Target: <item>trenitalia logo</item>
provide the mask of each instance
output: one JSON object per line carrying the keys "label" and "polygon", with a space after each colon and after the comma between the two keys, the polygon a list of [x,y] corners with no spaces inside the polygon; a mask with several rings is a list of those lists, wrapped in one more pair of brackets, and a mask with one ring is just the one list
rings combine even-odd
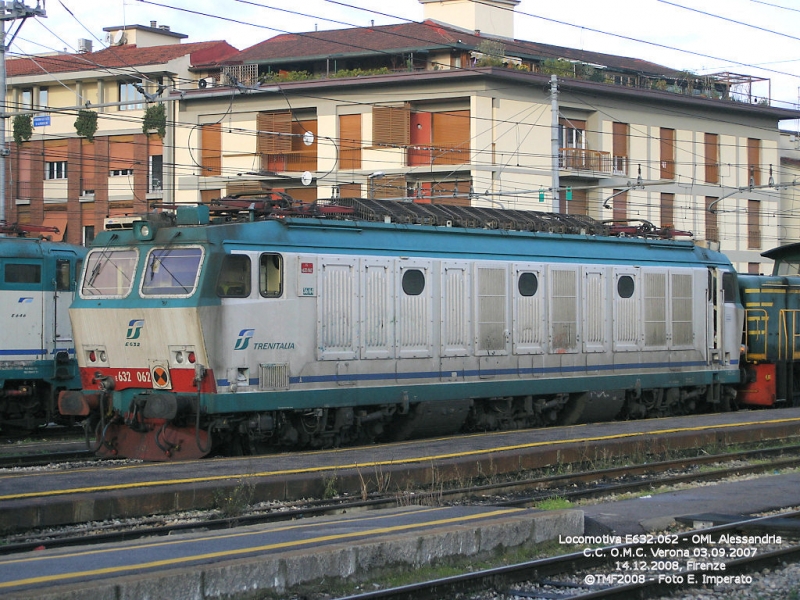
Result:
{"label": "trenitalia logo", "polygon": [[140,338],[141,330],[144,326],[145,321],[142,319],[132,319],[129,323],[126,335],[126,340],[134,340]]}
{"label": "trenitalia logo", "polygon": [[240,331],[235,345],[234,350],[243,350],[247,348],[249,344],[250,339],[252,339],[254,335],[254,329],[244,329]]}
{"label": "trenitalia logo", "polygon": [[33,298],[31,297],[20,297],[18,301],[18,303],[33,303]]}

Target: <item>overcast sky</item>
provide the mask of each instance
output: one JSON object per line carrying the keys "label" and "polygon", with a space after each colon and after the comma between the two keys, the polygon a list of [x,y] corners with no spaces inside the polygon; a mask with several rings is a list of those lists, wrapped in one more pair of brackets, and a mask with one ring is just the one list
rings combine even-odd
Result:
{"label": "overcast sky", "polygon": [[[800,2],[794,0],[523,0],[516,9],[515,38],[645,59],[676,69],[684,69],[703,74],[727,71],[771,79],[772,102],[797,104],[800,85]],[[423,6],[416,0],[394,0],[390,2],[374,0],[242,0],[38,0],[46,5],[47,19],[26,20],[10,49],[12,53],[75,52],[79,38],[92,39],[95,51],[105,45],[104,27],[135,24],[148,25],[153,20],[189,37],[186,41],[225,40],[241,50],[278,34],[356,26],[381,25],[423,18]],[[756,95],[765,96],[770,92],[766,83],[755,86]],[[28,6],[36,6],[36,0],[24,0]],[[9,22],[6,33],[13,31]]]}

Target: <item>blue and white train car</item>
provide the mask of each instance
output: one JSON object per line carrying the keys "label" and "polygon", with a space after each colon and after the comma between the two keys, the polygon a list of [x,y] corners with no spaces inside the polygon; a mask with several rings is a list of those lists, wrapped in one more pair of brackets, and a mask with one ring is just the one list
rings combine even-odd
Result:
{"label": "blue and white train car", "polygon": [[0,237],[0,427],[5,431],[13,429],[27,431],[56,420],[59,416],[56,404],[57,394],[66,389],[81,389],[68,311],[76,288],[76,283],[86,249],[82,247],[30,238]]}
{"label": "blue and white train car", "polygon": [[740,378],[739,361],[743,316],[733,267],[724,256],[686,241],[588,234],[583,223],[575,234],[511,230],[498,220],[499,211],[422,207],[424,225],[404,222],[377,201],[354,201],[349,218],[294,217],[279,210],[264,219],[250,207],[243,222],[208,218],[208,207],[180,207],[176,225],[142,220],[129,231],[104,232],[95,240],[71,314],[84,391],[61,394],[61,413],[86,416],[98,433],[98,452],[157,460],[203,456],[215,447],[251,453],[274,445],[316,446],[459,431],[525,427],[613,418],[676,414],[730,405]]}

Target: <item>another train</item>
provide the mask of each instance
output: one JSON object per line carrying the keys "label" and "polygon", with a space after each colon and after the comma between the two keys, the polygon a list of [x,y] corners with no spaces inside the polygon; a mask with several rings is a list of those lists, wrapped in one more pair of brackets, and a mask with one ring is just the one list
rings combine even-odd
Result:
{"label": "another train", "polygon": [[[300,205],[283,196],[258,199],[229,198],[210,205],[176,207],[175,217],[159,212],[127,229],[99,234],[89,255],[71,312],[83,390],[62,392],[59,403],[61,414],[82,417],[95,432],[99,454],[162,460],[198,458],[211,452],[256,453],[278,446],[316,447],[475,430],[517,428],[731,409],[742,397],[743,357],[753,357],[750,389],[761,385],[753,347],[743,354],[742,335],[746,314],[733,266],[724,255],[647,225],[634,230],[567,215],[356,199]],[[771,401],[794,403],[794,385],[788,397],[782,389]]]}
{"label": "another train", "polygon": [[5,434],[29,432],[39,427],[62,420],[57,408],[57,396],[61,391],[81,388],[68,310],[73,298],[86,249],[80,246],[47,241],[37,237],[18,237],[28,232],[46,232],[51,228],[30,226],[4,226],[0,232],[16,237],[0,236],[0,430]]}

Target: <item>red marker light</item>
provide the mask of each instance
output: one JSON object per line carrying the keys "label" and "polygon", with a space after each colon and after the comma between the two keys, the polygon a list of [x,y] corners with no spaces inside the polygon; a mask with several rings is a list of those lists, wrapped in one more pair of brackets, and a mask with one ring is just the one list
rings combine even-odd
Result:
{"label": "red marker light", "polygon": [[196,357],[194,352],[189,352],[188,357],[188,359],[189,363],[194,364],[196,360]]}
{"label": "red marker light", "polygon": [[90,351],[89,355],[89,359],[91,362],[95,362],[96,360],[96,355],[95,351]]}

